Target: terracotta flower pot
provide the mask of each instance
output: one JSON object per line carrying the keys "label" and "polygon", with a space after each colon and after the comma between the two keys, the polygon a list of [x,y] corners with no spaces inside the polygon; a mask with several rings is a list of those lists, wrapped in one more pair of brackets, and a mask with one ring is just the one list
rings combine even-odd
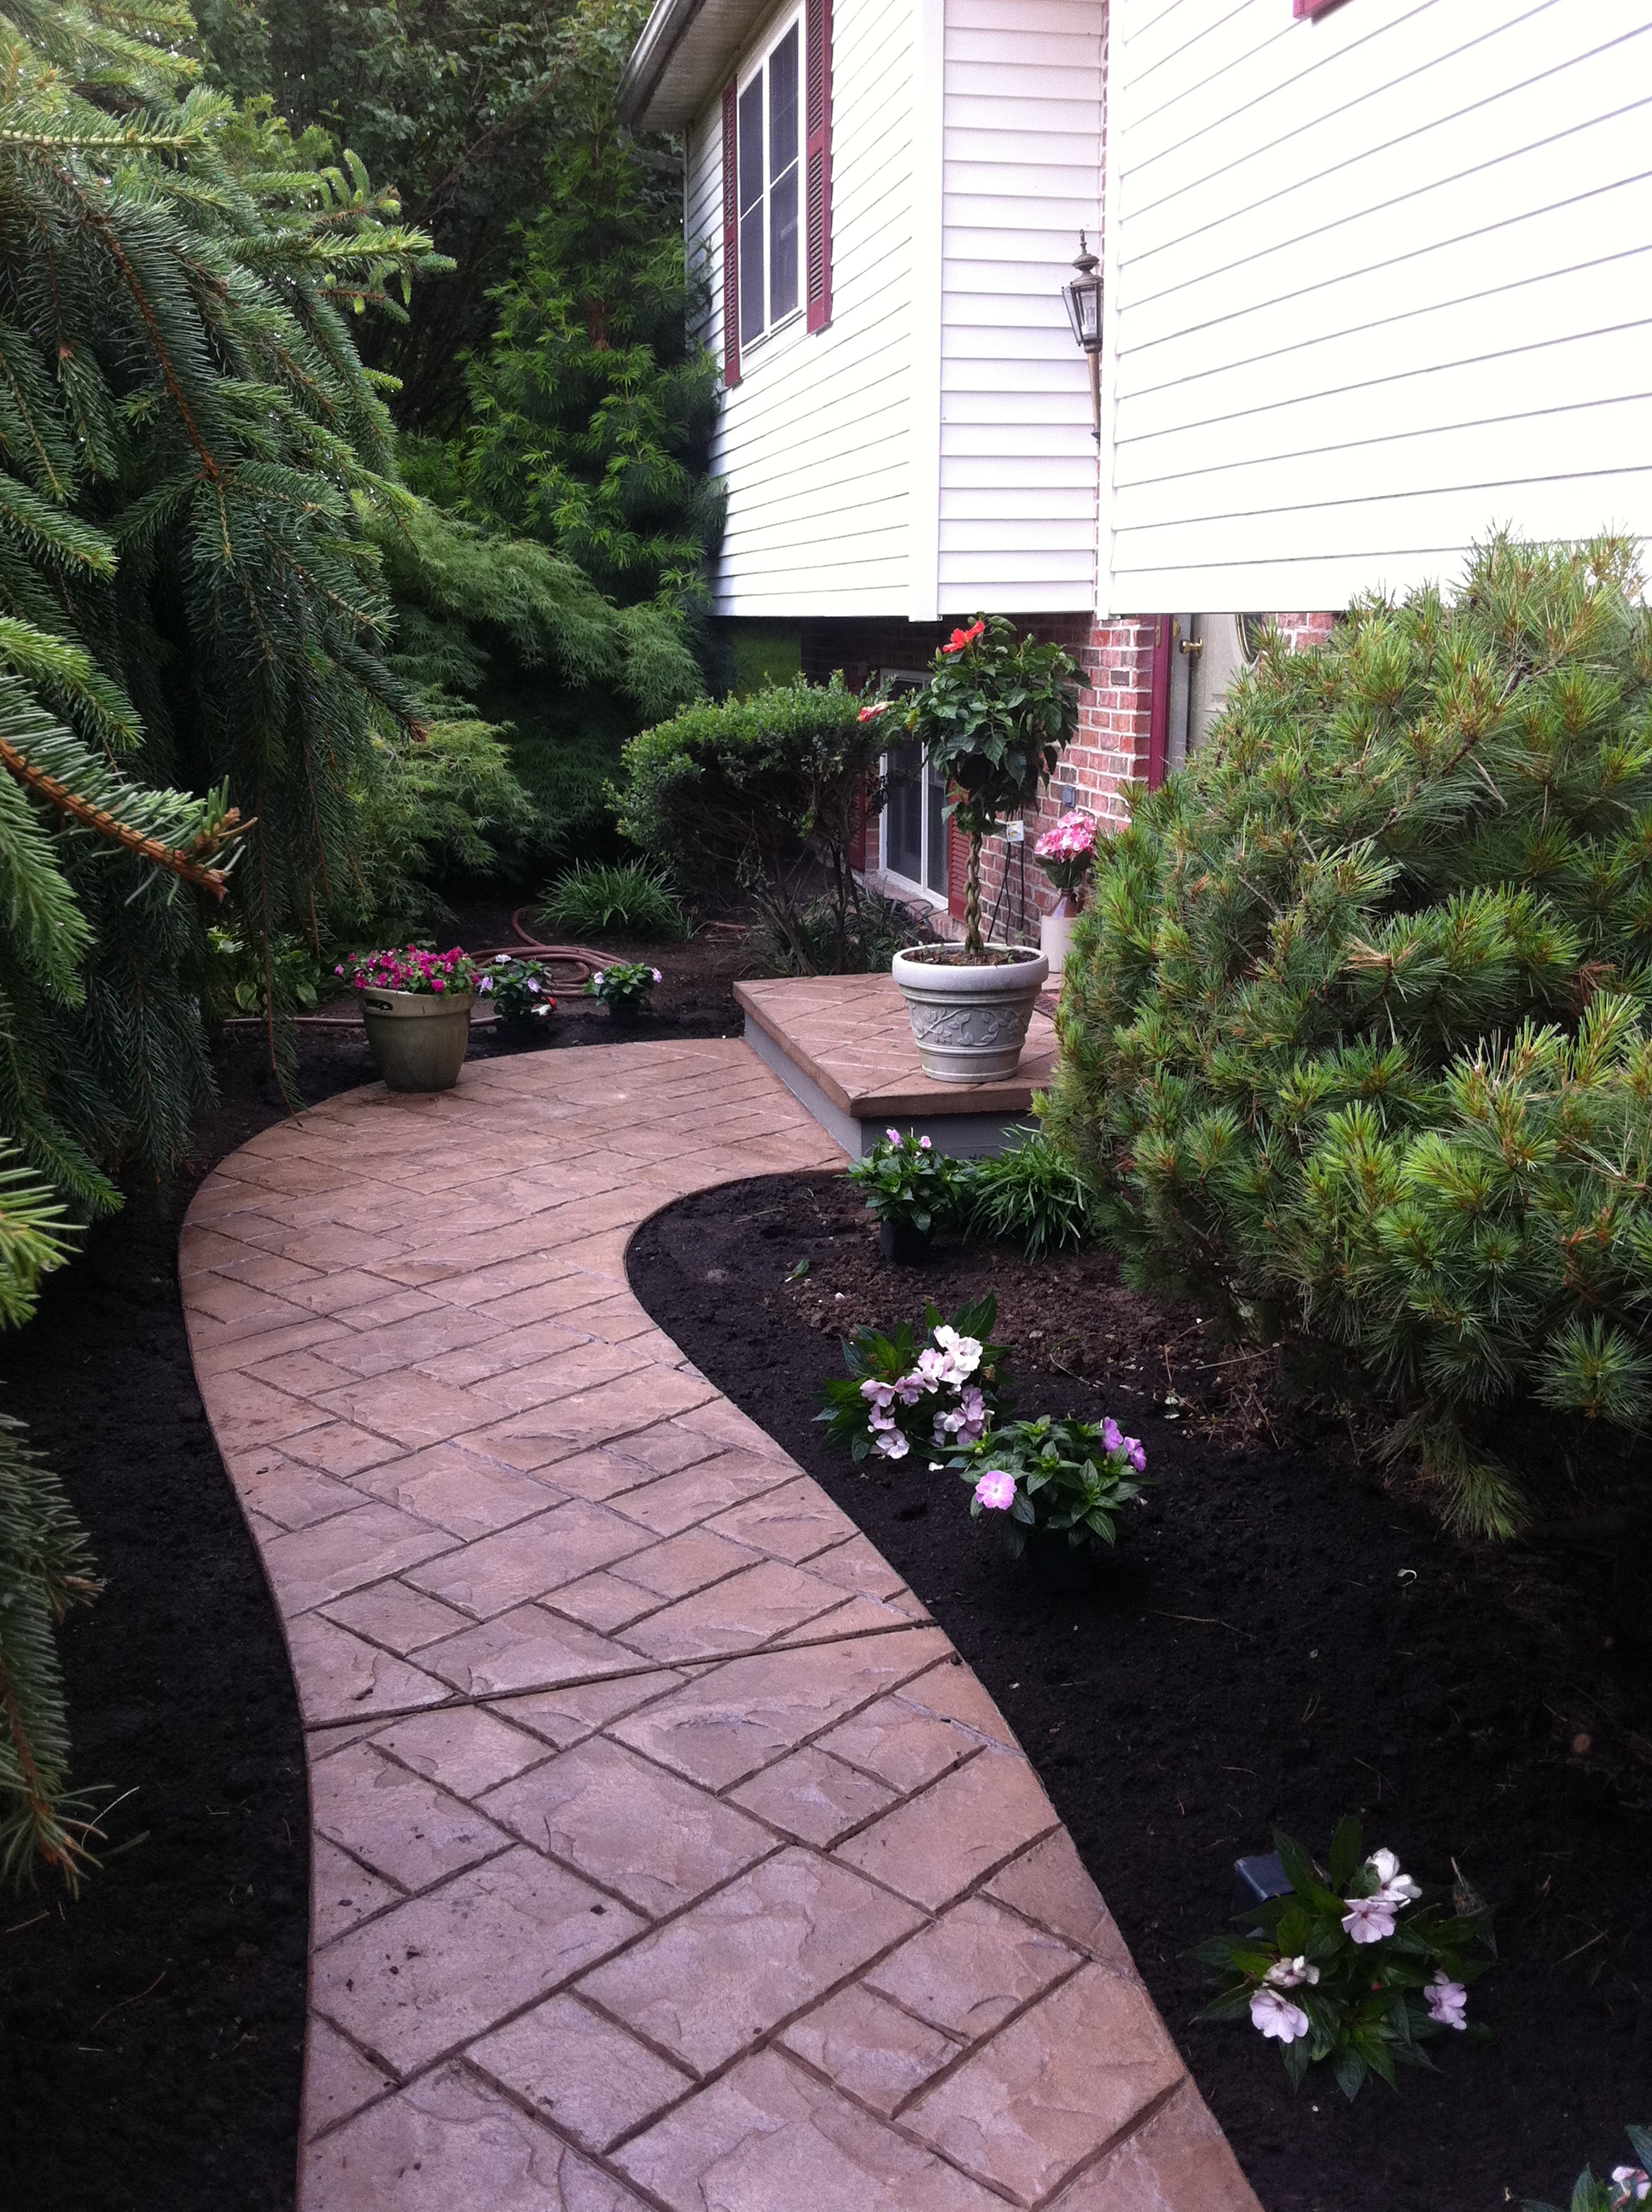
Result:
{"label": "terracotta flower pot", "polygon": [[457,1081],[465,1054],[474,993],[453,994],[412,993],[367,988],[360,996],[367,1036],[379,1072],[388,1089],[404,1092],[431,1092],[452,1088]]}
{"label": "terracotta flower pot", "polygon": [[983,963],[966,962],[957,946],[913,947],[895,955],[893,976],[903,995],[924,1073],[939,1082],[970,1084],[1007,1078],[1018,1064],[1037,996],[1049,973],[1049,963],[1042,950],[993,945]]}

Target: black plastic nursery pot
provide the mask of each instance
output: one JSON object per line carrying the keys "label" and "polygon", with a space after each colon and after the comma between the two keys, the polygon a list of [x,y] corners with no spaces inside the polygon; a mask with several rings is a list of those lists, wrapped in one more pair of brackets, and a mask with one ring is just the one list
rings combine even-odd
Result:
{"label": "black plastic nursery pot", "polygon": [[1071,1544],[1065,1532],[1035,1528],[1029,1530],[1021,1562],[1035,1588],[1048,1595],[1080,1594],[1093,1589],[1106,1553],[1096,1543]]}
{"label": "black plastic nursery pot", "polygon": [[930,1256],[932,1243],[932,1231],[920,1231],[910,1224],[885,1219],[878,1225],[878,1248],[881,1259],[900,1265],[919,1265]]}

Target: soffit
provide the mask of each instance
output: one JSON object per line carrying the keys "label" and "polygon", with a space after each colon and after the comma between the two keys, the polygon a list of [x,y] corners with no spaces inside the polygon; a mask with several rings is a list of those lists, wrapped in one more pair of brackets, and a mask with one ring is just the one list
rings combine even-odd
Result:
{"label": "soffit", "polygon": [[621,118],[635,129],[677,131],[687,127],[725,77],[735,54],[774,0],[658,0],[629,61],[620,89]]}

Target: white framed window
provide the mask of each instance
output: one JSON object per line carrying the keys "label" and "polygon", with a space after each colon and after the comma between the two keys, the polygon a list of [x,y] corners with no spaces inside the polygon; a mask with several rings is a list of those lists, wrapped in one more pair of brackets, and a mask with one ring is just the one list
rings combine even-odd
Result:
{"label": "white framed window", "polygon": [[801,307],[800,270],[801,37],[799,17],[793,15],[753,64],[738,94],[738,143],[739,338],[744,349],[796,314]]}
{"label": "white framed window", "polygon": [[948,844],[944,781],[926,760],[921,748],[915,743],[890,752],[884,758],[886,798],[881,818],[882,861],[884,873],[900,879],[934,899],[944,902],[949,891]]}

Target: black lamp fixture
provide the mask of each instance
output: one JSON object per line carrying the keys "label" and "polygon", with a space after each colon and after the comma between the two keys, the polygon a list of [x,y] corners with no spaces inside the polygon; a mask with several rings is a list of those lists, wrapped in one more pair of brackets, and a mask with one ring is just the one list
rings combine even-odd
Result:
{"label": "black lamp fixture", "polygon": [[1073,264],[1076,274],[1062,289],[1075,339],[1087,358],[1091,391],[1094,434],[1099,443],[1101,431],[1100,360],[1102,340],[1102,307],[1103,282],[1097,258],[1088,250],[1084,232],[1081,232],[1080,252]]}

